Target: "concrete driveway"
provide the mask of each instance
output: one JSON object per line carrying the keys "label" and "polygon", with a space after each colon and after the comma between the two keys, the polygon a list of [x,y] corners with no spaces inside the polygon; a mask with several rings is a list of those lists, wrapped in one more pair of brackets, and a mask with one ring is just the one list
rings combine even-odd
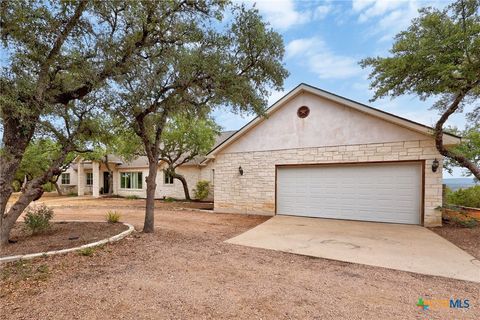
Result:
{"label": "concrete driveway", "polygon": [[229,243],[253,247],[269,249],[310,256],[375,266],[429,275],[440,276],[469,281],[480,282],[480,261],[440,236],[422,226],[365,222],[325,219],[282,216],[276,216],[248,231],[227,241]]}

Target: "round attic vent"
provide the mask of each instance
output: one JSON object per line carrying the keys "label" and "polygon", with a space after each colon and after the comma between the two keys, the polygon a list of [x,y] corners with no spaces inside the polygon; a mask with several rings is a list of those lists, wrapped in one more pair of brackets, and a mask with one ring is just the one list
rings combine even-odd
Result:
{"label": "round attic vent", "polygon": [[309,115],[310,111],[310,109],[306,106],[301,106],[297,111],[297,116],[300,118],[305,118]]}

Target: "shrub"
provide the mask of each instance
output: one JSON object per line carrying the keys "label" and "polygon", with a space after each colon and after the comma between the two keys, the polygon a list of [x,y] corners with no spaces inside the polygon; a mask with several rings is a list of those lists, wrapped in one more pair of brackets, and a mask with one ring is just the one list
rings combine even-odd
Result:
{"label": "shrub", "polygon": [[465,189],[459,189],[455,191],[450,191],[452,190],[447,189],[446,199],[448,204],[453,205],[465,206],[466,207],[480,208],[480,185],[475,186]]}
{"label": "shrub", "polygon": [[196,199],[203,200],[208,197],[210,190],[210,182],[205,180],[199,180],[196,185],[196,187],[194,190],[194,194]]}
{"label": "shrub", "polygon": [[94,253],[96,249],[93,247],[86,247],[88,248],[84,248],[78,251],[80,255],[85,256],[93,256]]}
{"label": "shrub", "polygon": [[21,182],[20,182],[16,180],[14,182],[13,180],[12,187],[14,191],[14,192],[18,192],[20,191],[22,186]]}
{"label": "shrub", "polygon": [[461,219],[462,218],[454,217],[453,217],[449,219],[451,221],[458,225],[462,227],[469,228],[474,228],[478,225],[478,221],[474,218],[469,217]]}
{"label": "shrub", "polygon": [[175,202],[176,200],[175,198],[169,197],[165,197],[164,200],[164,202],[171,203],[171,202]]}
{"label": "shrub", "polygon": [[47,192],[51,192],[55,190],[54,184],[50,182],[48,182],[42,186],[44,191]]}
{"label": "shrub", "polygon": [[107,211],[106,218],[107,222],[111,223],[115,223],[119,222],[121,215],[115,211],[109,211],[108,213]]}
{"label": "shrub", "polygon": [[124,198],[131,200],[139,199],[139,196],[135,195],[129,195]]}
{"label": "shrub", "polygon": [[54,213],[52,208],[50,208],[45,205],[36,206],[30,207],[26,209],[26,213],[24,219],[25,227],[33,233],[31,234],[37,234],[45,232],[49,230],[51,225],[50,226],[50,221],[53,217]]}

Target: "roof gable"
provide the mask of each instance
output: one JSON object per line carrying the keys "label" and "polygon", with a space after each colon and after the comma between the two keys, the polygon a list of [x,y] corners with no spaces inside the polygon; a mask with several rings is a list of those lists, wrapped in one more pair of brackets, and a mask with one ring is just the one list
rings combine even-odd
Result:
{"label": "roof gable", "polygon": [[[382,111],[305,84],[300,84],[269,108],[266,113],[267,117],[257,117],[211,151],[207,156],[212,157],[222,150],[233,152],[258,151],[321,146],[414,140],[418,140],[425,136],[432,137],[432,128]],[[296,111],[300,105],[308,105],[311,111],[310,115],[304,119],[299,119],[296,115]],[[444,134],[445,144],[458,143],[461,138],[448,134]],[[377,136],[382,141],[375,141]]]}

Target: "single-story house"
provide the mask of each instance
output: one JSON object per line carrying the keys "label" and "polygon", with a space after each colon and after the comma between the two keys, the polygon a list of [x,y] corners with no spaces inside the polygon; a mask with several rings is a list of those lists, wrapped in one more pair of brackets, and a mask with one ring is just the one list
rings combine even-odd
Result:
{"label": "single-story house", "polygon": [[[199,179],[209,180],[213,186],[214,210],[220,212],[271,215],[290,215],[436,226],[441,224],[441,211],[436,209],[442,205],[442,157],[436,149],[432,133],[432,128],[362,104],[306,84],[300,84],[268,109],[265,116],[257,117],[238,131],[223,134],[205,158],[180,167],[179,172],[185,175],[191,189]],[[148,174],[146,158],[139,158],[129,164],[117,158],[111,158],[114,169],[113,192],[121,196],[134,195],[145,197],[146,189],[144,178]],[[69,168],[62,178],[61,184],[77,186],[78,194],[84,194],[88,188],[93,188],[93,194],[98,195],[100,188],[107,189],[105,168],[98,163],[79,160]],[[180,181],[173,181],[160,170],[157,179],[157,197],[184,197]],[[460,142],[460,137],[444,133],[444,143],[451,146]]]}

